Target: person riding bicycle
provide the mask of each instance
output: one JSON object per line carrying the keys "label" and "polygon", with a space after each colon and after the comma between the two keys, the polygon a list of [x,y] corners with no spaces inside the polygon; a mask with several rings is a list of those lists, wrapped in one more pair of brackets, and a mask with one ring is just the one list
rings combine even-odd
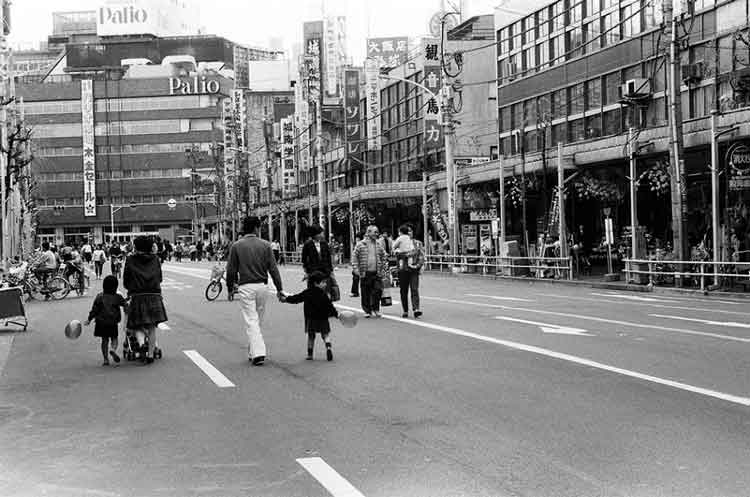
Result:
{"label": "person riding bicycle", "polygon": [[54,253],[50,250],[50,246],[49,242],[43,242],[42,247],[42,253],[39,264],[34,270],[34,272],[40,282],[44,285],[46,285],[48,278],[58,269],[57,259]]}
{"label": "person riding bicycle", "polygon": [[75,246],[65,246],[61,252],[62,261],[67,265],[63,276],[67,281],[71,275],[77,275],[78,283],[79,288],[83,288],[84,282],[83,260],[80,253]]}
{"label": "person riding bicycle", "polygon": [[115,242],[112,245],[109,251],[110,264],[111,268],[111,273],[119,278],[119,270],[118,265],[122,267],[123,256],[123,252],[119,244]]}

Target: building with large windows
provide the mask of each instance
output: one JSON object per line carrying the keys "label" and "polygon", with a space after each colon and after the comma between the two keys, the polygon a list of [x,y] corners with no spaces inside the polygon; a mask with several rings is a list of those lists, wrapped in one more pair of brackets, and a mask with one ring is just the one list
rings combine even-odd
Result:
{"label": "building with large windows", "polygon": [[[24,98],[25,115],[33,128],[35,161],[32,168],[38,185],[35,192],[38,214],[37,236],[57,243],[74,241],[90,236],[96,241],[105,240],[113,238],[129,238],[136,233],[188,233],[216,218],[216,208],[210,204],[197,204],[184,198],[196,192],[213,193],[211,174],[215,169],[213,149],[222,139],[221,99],[230,93],[233,82],[216,74],[205,74],[198,76],[216,84],[206,85],[210,92],[201,91],[201,85],[189,94],[174,91],[175,81],[170,68],[165,67],[161,77],[152,73],[148,78],[129,77],[126,71],[119,80],[110,73],[93,78],[92,93],[87,95],[85,88],[90,79],[82,78],[63,83],[40,83],[19,85],[16,92]],[[87,158],[85,121],[87,115],[84,104],[89,97],[93,105],[90,115],[93,128],[93,185],[88,184],[84,167]],[[85,196],[93,194],[95,208],[87,213]],[[211,191],[202,192],[201,176],[209,180],[206,185]],[[172,198],[177,203],[172,208],[169,204]],[[187,149],[195,152],[186,156]],[[191,78],[182,81],[193,83]]]}
{"label": "building with large windows", "polygon": [[[506,173],[518,176],[521,167],[536,173],[527,176],[527,225],[532,240],[546,231],[545,219],[551,197],[542,203],[543,184],[553,185],[557,143],[563,143],[566,167],[575,168],[579,174],[569,189],[568,225],[580,228],[589,247],[598,248],[604,235],[603,220],[607,211],[613,218],[618,239],[627,239],[629,220],[627,199],[628,129],[633,129],[639,145],[637,207],[638,220],[652,248],[667,247],[671,237],[670,195],[668,178],[668,151],[669,143],[666,54],[668,43],[660,18],[660,4],[646,0],[572,0],[551,2],[525,15],[509,15],[504,6],[496,15],[498,109],[500,154],[505,157]],[[739,125],[729,141],[720,143],[722,178],[722,222],[727,239],[742,210],[740,199],[746,195],[731,182],[732,171],[724,155],[730,145],[749,139],[749,46],[742,40],[748,33],[748,3],[744,0],[716,1],[703,0],[689,3],[695,14],[686,14],[677,27],[680,38],[681,97],[687,178],[688,236],[692,247],[702,241],[710,226],[710,113],[717,110],[719,126]],[[520,233],[519,205],[508,202],[513,222],[510,232]]]}

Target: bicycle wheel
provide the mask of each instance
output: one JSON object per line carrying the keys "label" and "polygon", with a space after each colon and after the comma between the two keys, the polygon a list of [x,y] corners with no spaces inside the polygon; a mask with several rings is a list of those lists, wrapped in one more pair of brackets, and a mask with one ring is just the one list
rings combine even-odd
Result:
{"label": "bicycle wheel", "polygon": [[69,293],[71,289],[70,285],[64,278],[60,277],[53,277],[47,284],[47,290],[50,296],[55,300],[60,300],[66,297]]}
{"label": "bicycle wheel", "polygon": [[222,290],[222,284],[219,280],[210,282],[205,291],[206,298],[210,301],[214,301],[220,294]]}
{"label": "bicycle wheel", "polygon": [[31,276],[26,282],[26,284],[30,298],[36,300],[45,300],[45,294],[43,290],[43,286],[36,277]]}

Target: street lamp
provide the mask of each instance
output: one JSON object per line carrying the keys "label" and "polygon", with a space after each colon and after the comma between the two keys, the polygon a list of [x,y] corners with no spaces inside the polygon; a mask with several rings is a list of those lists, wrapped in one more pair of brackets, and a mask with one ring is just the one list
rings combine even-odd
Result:
{"label": "street lamp", "polygon": [[[449,223],[449,229],[451,232],[452,242],[450,245],[452,255],[458,255],[458,233],[455,198],[456,188],[455,175],[456,175],[451,138],[453,131],[452,122],[444,117],[443,121],[445,141],[444,144],[445,150],[446,182],[446,186],[448,201]],[[381,73],[379,78],[403,82],[420,88],[428,94],[437,102],[442,102],[441,97],[422,84],[408,79]],[[425,232],[427,228],[425,225]]]}

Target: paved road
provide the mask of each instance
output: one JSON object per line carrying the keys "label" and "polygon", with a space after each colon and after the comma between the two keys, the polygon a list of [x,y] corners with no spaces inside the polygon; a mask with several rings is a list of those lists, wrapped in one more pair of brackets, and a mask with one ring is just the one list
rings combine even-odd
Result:
{"label": "paved road", "polygon": [[[334,325],[334,362],[326,362],[319,348],[315,362],[306,361],[301,306],[273,303],[266,328],[269,360],[262,369],[248,365],[238,305],[223,299],[209,304],[203,296],[210,266],[197,264],[165,265],[165,294],[172,331],[162,333],[159,340],[166,358],[148,367],[127,362],[117,367],[101,367],[97,341],[88,333],[75,342],[65,339],[61,330],[68,319],[84,317],[93,297],[72,298],[60,303],[31,303],[32,330],[27,333],[4,332],[0,337],[0,447],[0,496],[277,496],[281,497],[354,496],[623,496],[745,496],[750,483],[750,313],[746,301],[628,293],[550,285],[427,276],[422,280],[424,318],[403,320],[396,305],[380,320],[362,320],[354,330]],[[302,288],[300,268],[284,268],[285,290]],[[356,300],[344,297],[341,306],[357,308]],[[339,279],[344,290],[350,280],[342,269]],[[203,359],[216,370],[203,371]]]}

